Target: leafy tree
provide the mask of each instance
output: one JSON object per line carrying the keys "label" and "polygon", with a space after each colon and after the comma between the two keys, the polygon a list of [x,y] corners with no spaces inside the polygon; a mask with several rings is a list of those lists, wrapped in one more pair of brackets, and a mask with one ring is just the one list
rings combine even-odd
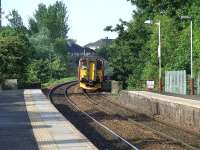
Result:
{"label": "leafy tree", "polygon": [[33,60],[27,67],[27,74],[28,82],[39,82],[43,83],[48,82],[51,78],[51,74],[50,70],[51,71],[49,67],[49,62],[48,60],[44,60],[40,59],[41,60]]}
{"label": "leafy tree", "polygon": [[7,17],[8,21],[10,22],[11,26],[12,27],[16,29],[16,28],[20,28],[24,26],[23,23],[22,19],[18,12],[16,10],[12,10]]}
{"label": "leafy tree", "polygon": [[[122,80],[124,82],[125,88],[128,84],[128,80],[130,75],[131,75],[138,78],[140,75],[142,71],[139,67],[140,62],[142,64],[145,59],[146,58],[144,58],[140,60],[139,58],[145,42],[149,40],[149,32],[150,32],[147,27],[147,26],[144,25],[144,21],[145,19],[139,15],[136,15],[134,19],[138,20],[139,21],[134,21],[127,23],[122,22],[121,25],[116,25],[118,26],[110,31],[117,31],[118,29],[119,36],[113,43],[110,47],[109,50],[109,54],[110,58],[109,59],[114,70],[114,79],[118,80]],[[127,28],[125,31],[125,26],[127,26]]]}
{"label": "leafy tree", "polygon": [[45,5],[41,3],[41,4],[38,5],[38,9],[36,11],[34,16],[35,18],[35,20],[39,29],[40,28],[46,27],[46,20],[48,16],[47,13],[48,15],[48,10],[46,6],[47,5]]}
{"label": "leafy tree", "polygon": [[47,28],[42,28],[39,32],[31,36],[30,37],[29,39],[32,45],[34,50],[33,54],[32,59],[44,59],[42,60],[46,59],[50,59],[50,55],[53,55],[53,50],[54,52],[53,45],[51,42],[51,39],[49,37],[49,32]]}
{"label": "leafy tree", "polygon": [[120,23],[121,24],[117,24],[116,27],[113,28],[113,26],[109,26],[105,27],[104,31],[106,31],[117,32],[119,35],[120,36],[124,33],[125,29],[125,27],[129,24],[127,22],[122,20],[123,19],[119,19]]}
{"label": "leafy tree", "polygon": [[188,0],[178,0],[174,1],[166,0],[128,0],[126,1],[131,1],[132,4],[138,6],[136,7],[140,10],[142,10],[143,14],[145,13],[151,15],[148,17],[154,17],[155,15],[159,15],[174,16],[172,17],[176,16],[176,17],[187,12],[190,5],[191,5],[192,1]]}
{"label": "leafy tree", "polygon": [[1,29],[0,34],[0,63],[2,64],[0,68],[0,80],[7,78],[18,78],[27,82],[47,82],[53,78],[60,78],[66,76],[67,60],[67,34],[69,29],[67,22],[68,19],[66,5],[62,2],[57,1],[56,3],[47,7],[43,4],[39,5],[33,18],[29,18],[29,33],[25,26],[24,28],[23,22],[21,17],[16,10],[11,11],[8,18],[10,25]]}
{"label": "leafy tree", "polygon": [[[194,75],[197,76],[200,74],[200,31],[199,27],[200,23],[200,13],[199,11],[200,1],[196,0],[193,0],[192,3],[191,7],[189,9],[188,15],[191,16],[192,16],[193,26],[193,63]],[[190,33],[189,29],[189,25],[187,24],[185,25],[188,25],[186,29],[185,30],[185,34],[187,34],[187,36],[185,37],[187,41],[186,43],[190,42],[189,41],[189,31]],[[189,54],[190,51],[188,50],[190,50],[189,45],[186,50],[187,50]],[[187,22],[188,24],[188,21]]]}
{"label": "leafy tree", "polygon": [[35,34],[37,34],[39,32],[38,25],[34,19],[32,18],[30,18],[29,21],[29,28],[32,35]]}
{"label": "leafy tree", "polygon": [[[34,14],[34,18],[30,18],[29,21],[29,29],[31,34],[29,38],[34,50],[33,57],[33,62],[29,67],[29,69],[33,71],[28,71],[29,76],[32,80],[34,79],[41,82],[45,82],[52,79],[53,78],[58,78],[66,76],[66,71],[68,59],[68,54],[67,47],[68,49],[67,40],[67,34],[69,29],[68,26],[67,22],[68,18],[67,13],[67,9],[64,3],[60,1],[57,1],[56,3],[47,7],[47,6],[43,4],[39,4],[38,8]],[[45,68],[47,69],[39,70],[42,69],[43,65],[38,65],[38,63],[43,63],[49,67]],[[44,79],[43,76],[47,76],[47,79]],[[36,78],[31,78],[31,76],[35,77]]]}
{"label": "leafy tree", "polygon": [[[163,70],[169,70],[176,69],[180,69],[181,66],[177,66],[175,65],[178,58],[176,57],[180,57],[174,49],[176,49],[178,45],[178,42],[176,37],[179,35],[175,34],[178,32],[176,22],[175,24],[175,20],[166,16],[156,16],[154,20],[155,23],[157,19],[158,20],[160,20],[161,24],[161,49],[162,53],[161,56],[162,62],[162,66]],[[148,59],[150,60],[146,61],[145,74],[146,75],[145,80],[151,79],[153,78],[152,76],[156,77],[156,76],[158,73],[158,50],[157,52],[158,46],[158,26],[153,24],[151,37],[149,40],[146,44],[149,45],[150,50],[149,48]],[[181,56],[185,54],[183,52]],[[154,71],[154,75],[152,74]],[[154,69],[151,71],[149,70]],[[147,74],[150,73],[149,75]]]}
{"label": "leafy tree", "polygon": [[28,32],[27,28],[24,26],[22,18],[16,10],[12,10],[9,14],[8,16],[7,14],[7,18],[11,27],[12,28],[16,30],[19,34],[27,34]]}
{"label": "leafy tree", "polygon": [[68,46],[67,41],[63,38],[58,38],[55,40],[54,47],[55,51],[58,57],[59,56],[63,62],[65,62],[66,65],[68,61],[68,50],[67,52]]}
{"label": "leafy tree", "polygon": [[0,76],[2,80],[8,78],[22,78],[27,62],[28,64],[29,57],[28,57],[30,53],[29,48],[30,45],[28,40],[26,37],[19,34],[13,29],[10,27],[5,27],[7,28],[3,28],[1,33],[0,34],[0,64],[1,62],[0,71]]}
{"label": "leafy tree", "polygon": [[63,63],[63,62],[60,58],[56,56],[55,58],[54,56],[54,58],[51,65],[52,65],[52,72],[53,74],[52,75],[54,79],[59,79],[67,76],[67,65]]}
{"label": "leafy tree", "polygon": [[67,8],[65,4],[61,1],[56,1],[56,3],[47,7],[45,6],[47,5],[41,4],[39,5],[34,16],[35,18],[35,22],[34,22],[32,18],[30,24],[32,32],[34,32],[36,27],[35,23],[36,21],[36,23],[38,28],[44,28],[44,27],[48,29],[50,33],[50,37],[53,41],[58,38],[67,38],[67,34],[69,29],[67,22],[68,21]]}
{"label": "leafy tree", "polygon": [[158,47],[158,29],[156,25],[149,26],[144,24],[144,21],[148,19],[153,19],[156,23],[159,19],[161,22],[161,34],[162,68],[163,76],[165,71],[170,70],[176,70],[185,69],[190,74],[190,34],[189,29],[190,25],[188,20],[181,22],[180,17],[181,15],[185,15],[192,16],[193,20],[193,47],[194,73],[197,74],[200,70],[200,55],[199,51],[200,47],[200,32],[199,28],[200,22],[200,14],[198,10],[200,5],[200,3],[198,0],[188,1],[190,0],[180,1],[154,0],[127,0],[137,7],[137,9],[133,11],[133,16],[132,20],[128,23],[120,20],[120,24],[117,24],[116,27],[108,26],[104,29],[107,31],[118,32],[118,38],[116,39],[108,50],[109,55],[108,56],[112,66],[114,69],[114,75],[115,79],[121,80],[129,86],[132,87],[140,87],[144,86],[145,80],[151,79],[157,81],[158,79],[158,55],[157,51]]}
{"label": "leafy tree", "polygon": [[43,59],[37,60],[33,60],[28,66],[26,72],[27,72],[28,82],[38,82],[45,83],[49,81],[54,79],[58,79],[62,78],[66,76],[66,67],[58,57],[54,57],[53,59],[52,57],[52,62],[49,62],[49,60],[41,60]]}
{"label": "leafy tree", "polygon": [[105,46],[101,48],[97,48],[96,51],[97,55],[107,60],[108,60],[110,56],[109,55],[109,48]]}
{"label": "leafy tree", "polygon": [[68,19],[67,12],[67,8],[63,2],[59,1],[57,1],[54,5],[50,6],[49,5],[48,12],[48,17],[49,19],[47,21],[47,27],[50,31],[52,39],[55,39],[60,37],[65,38],[67,38],[67,35],[69,28],[67,23]]}

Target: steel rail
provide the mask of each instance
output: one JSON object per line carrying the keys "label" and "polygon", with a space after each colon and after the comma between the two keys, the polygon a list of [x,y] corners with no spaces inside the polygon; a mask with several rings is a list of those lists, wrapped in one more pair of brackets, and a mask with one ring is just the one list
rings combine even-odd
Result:
{"label": "steel rail", "polygon": [[[110,129],[106,126],[101,123],[95,119],[90,115],[87,113],[83,111],[74,103],[72,101],[69,97],[67,91],[69,88],[77,84],[79,82],[75,81],[71,81],[73,82],[69,82],[61,84],[57,86],[52,89],[51,90],[49,94],[49,98],[51,99],[53,97],[51,97],[54,91],[59,88],[65,85],[67,85],[68,86],[64,88],[66,89],[63,89],[65,93],[64,94],[65,97],[72,106],[80,112],[92,120],[98,125],[106,130],[128,145],[130,147],[135,150],[140,150],[135,146],[133,145],[122,137]],[[136,121],[130,118],[128,118],[129,121],[136,124],[146,128],[153,131],[155,133],[163,137],[173,141],[180,144],[184,146],[188,149],[196,150],[198,149],[180,140],[170,136],[166,134],[156,130],[150,127],[143,124],[139,123]],[[96,102],[90,97],[88,93],[84,92],[83,93],[93,104],[98,105],[101,103]],[[122,115],[122,117],[127,117],[123,115]],[[99,107],[101,106],[96,106]],[[103,110],[105,111],[104,108]],[[115,104],[114,102],[113,104]],[[101,110],[102,112],[102,109]]]}
{"label": "steel rail", "polygon": [[[148,129],[157,134],[169,140],[171,140],[175,142],[173,143],[177,143],[181,145],[182,145],[189,150],[197,150],[199,149],[195,147],[190,145],[179,139],[175,138],[160,131],[158,131],[153,128],[138,122],[131,118],[124,115],[121,115],[121,117],[125,118],[129,121],[139,126],[143,126],[141,127]],[[106,109],[99,106],[100,105],[102,104],[100,103],[95,101],[91,98],[87,92],[84,92],[84,94],[90,101],[92,103],[102,111],[107,112],[104,110]],[[119,106],[118,104],[114,103],[109,100],[111,104],[112,103],[114,105]],[[111,112],[106,111],[109,113]]]}
{"label": "steel rail", "polygon": [[[73,81],[69,82],[66,82],[62,84],[60,84],[52,88],[48,94],[49,101],[50,99],[53,104],[52,98],[53,92],[57,89],[65,85],[71,84],[75,83],[74,84],[78,82],[79,81]],[[64,90],[65,90],[65,89],[64,88]]]}
{"label": "steel rail", "polygon": [[87,113],[81,110],[77,105],[73,103],[67,94],[67,90],[72,86],[76,85],[78,83],[72,83],[68,85],[65,89],[65,97],[72,106],[74,107],[80,112],[89,118],[93,121],[98,125],[106,130],[119,139],[128,145],[131,149],[135,150],[139,150],[137,147],[132,144],[116,133],[110,129],[106,126],[101,123],[95,119]]}

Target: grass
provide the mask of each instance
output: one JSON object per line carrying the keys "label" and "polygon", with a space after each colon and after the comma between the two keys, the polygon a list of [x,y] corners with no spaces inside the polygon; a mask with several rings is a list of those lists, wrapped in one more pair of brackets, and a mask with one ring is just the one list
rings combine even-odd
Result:
{"label": "grass", "polygon": [[66,77],[68,78],[64,78],[59,80],[52,80],[47,83],[42,84],[42,89],[48,89],[56,86],[63,83],[72,81],[76,80],[76,77]]}

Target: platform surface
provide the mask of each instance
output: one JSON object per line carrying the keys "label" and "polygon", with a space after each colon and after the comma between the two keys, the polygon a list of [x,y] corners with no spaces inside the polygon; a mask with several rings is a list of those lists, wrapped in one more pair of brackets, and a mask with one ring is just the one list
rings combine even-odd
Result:
{"label": "platform surface", "polygon": [[0,149],[3,150],[38,150],[38,147],[32,131],[32,129],[26,108],[23,92],[22,90],[15,90],[13,91],[0,91]]}
{"label": "platform surface", "polygon": [[46,97],[42,94],[41,90],[26,90],[24,91],[25,101],[26,105],[30,120],[31,120],[31,124],[33,127],[33,131],[34,135],[39,147],[39,149],[44,150],[96,150],[97,148],[83,135],[67,120],[62,116]]}
{"label": "platform surface", "polygon": [[[157,93],[150,92],[146,91],[130,91],[128,92],[132,93],[146,97],[150,98],[157,99],[160,101],[163,101],[173,103],[184,105],[196,108],[200,108],[200,100],[196,99],[193,98],[193,96],[190,100],[190,96],[183,96],[181,97],[169,95],[165,95]],[[197,96],[196,98],[198,98]]]}

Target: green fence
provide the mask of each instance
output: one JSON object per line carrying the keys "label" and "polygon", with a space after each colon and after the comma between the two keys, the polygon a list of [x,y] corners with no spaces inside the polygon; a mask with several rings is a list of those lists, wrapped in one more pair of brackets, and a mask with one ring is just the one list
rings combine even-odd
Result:
{"label": "green fence", "polygon": [[166,71],[165,74],[165,92],[169,93],[182,94],[186,95],[187,93],[187,87],[186,72],[187,71],[183,70],[181,71]]}

